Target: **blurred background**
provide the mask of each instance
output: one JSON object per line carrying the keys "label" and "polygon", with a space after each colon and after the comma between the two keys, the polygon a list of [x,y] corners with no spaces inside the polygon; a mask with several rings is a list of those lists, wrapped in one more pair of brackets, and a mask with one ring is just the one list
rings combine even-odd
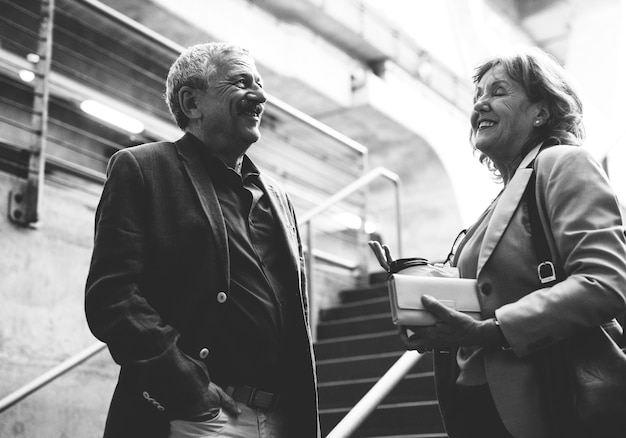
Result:
{"label": "blurred background", "polygon": [[[403,353],[390,321],[384,280],[366,242],[373,237],[390,245],[396,257],[418,256],[442,262],[458,232],[472,223],[501,188],[479,162],[468,142],[473,70],[485,57],[520,46],[540,46],[556,57],[569,71],[583,99],[588,148],[605,168],[624,206],[626,198],[626,84],[626,0],[611,0],[101,0],[0,0],[0,303],[0,437],[100,437],[118,369],[107,352],[88,331],[83,314],[84,285],[92,248],[94,217],[108,159],[116,150],[149,141],[178,138],[181,134],[169,116],[163,97],[166,71],[184,46],[209,41],[233,41],[251,50],[270,97],[262,123],[262,138],[249,152],[258,167],[283,183],[293,199],[306,245],[324,431],[326,435]],[[397,436],[445,437],[437,414],[428,359],[409,369],[403,385],[388,394],[353,436]]]}

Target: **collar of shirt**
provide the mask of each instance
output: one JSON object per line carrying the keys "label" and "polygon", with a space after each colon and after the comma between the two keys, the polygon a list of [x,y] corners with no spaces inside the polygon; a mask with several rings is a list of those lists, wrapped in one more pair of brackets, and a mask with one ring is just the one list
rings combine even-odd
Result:
{"label": "collar of shirt", "polygon": [[260,175],[260,171],[248,156],[244,154],[240,176],[233,168],[229,166],[222,160],[211,152],[210,149],[200,142],[197,138],[193,137],[198,146],[203,159],[210,170],[213,177],[218,178],[219,182],[226,182],[231,181],[235,177],[242,183],[250,178],[252,178],[250,182],[256,181]]}

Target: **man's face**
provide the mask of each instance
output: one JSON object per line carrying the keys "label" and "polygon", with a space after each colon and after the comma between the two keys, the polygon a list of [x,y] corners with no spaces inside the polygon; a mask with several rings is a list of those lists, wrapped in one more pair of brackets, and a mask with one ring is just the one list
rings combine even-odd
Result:
{"label": "man's face", "polygon": [[265,94],[262,88],[262,80],[251,57],[241,53],[231,53],[225,55],[210,78],[210,83],[206,90],[198,90],[198,105],[202,114],[201,125],[201,133],[202,139],[216,145],[227,146],[234,149],[231,152],[244,152],[253,143],[259,140],[261,134],[259,128],[261,117],[264,110]]}

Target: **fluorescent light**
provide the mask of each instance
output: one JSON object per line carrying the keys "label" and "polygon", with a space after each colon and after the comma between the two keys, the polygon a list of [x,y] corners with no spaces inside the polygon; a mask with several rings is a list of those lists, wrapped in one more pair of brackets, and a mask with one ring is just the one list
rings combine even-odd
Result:
{"label": "fluorescent light", "polygon": [[28,55],[27,53],[26,59],[30,62],[34,64],[38,63],[40,60],[40,56],[37,54],[33,53],[29,53]]}
{"label": "fluorescent light", "polygon": [[356,230],[361,228],[362,224],[362,221],[360,217],[352,213],[346,212],[336,215],[336,219],[339,223],[347,228]]}
{"label": "fluorescent light", "polygon": [[106,122],[116,126],[129,132],[135,134],[141,133],[144,129],[144,125],[142,123],[135,119],[96,101],[91,100],[87,100],[80,103],[80,108],[85,112]]}
{"label": "fluorescent light", "polygon": [[35,78],[35,74],[31,71],[27,70],[20,70],[19,72],[19,76],[21,80],[28,83],[28,82],[32,82]]}

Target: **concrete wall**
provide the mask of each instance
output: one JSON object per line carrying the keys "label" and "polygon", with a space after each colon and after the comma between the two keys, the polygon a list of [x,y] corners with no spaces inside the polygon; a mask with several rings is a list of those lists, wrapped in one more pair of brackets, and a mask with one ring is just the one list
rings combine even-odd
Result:
{"label": "concrete wall", "polygon": [[[39,229],[25,229],[10,223],[7,216],[9,192],[19,179],[0,172],[0,310],[0,397],[5,396],[97,341],[90,333],[86,324],[83,309],[84,286],[90,259],[93,235],[93,218],[97,199],[97,188],[84,183],[82,189],[64,187],[47,180],[40,212],[42,222]],[[106,350],[92,359],[0,415],[0,437],[78,437],[85,438],[101,436],[107,409],[117,375],[117,368]]]}

